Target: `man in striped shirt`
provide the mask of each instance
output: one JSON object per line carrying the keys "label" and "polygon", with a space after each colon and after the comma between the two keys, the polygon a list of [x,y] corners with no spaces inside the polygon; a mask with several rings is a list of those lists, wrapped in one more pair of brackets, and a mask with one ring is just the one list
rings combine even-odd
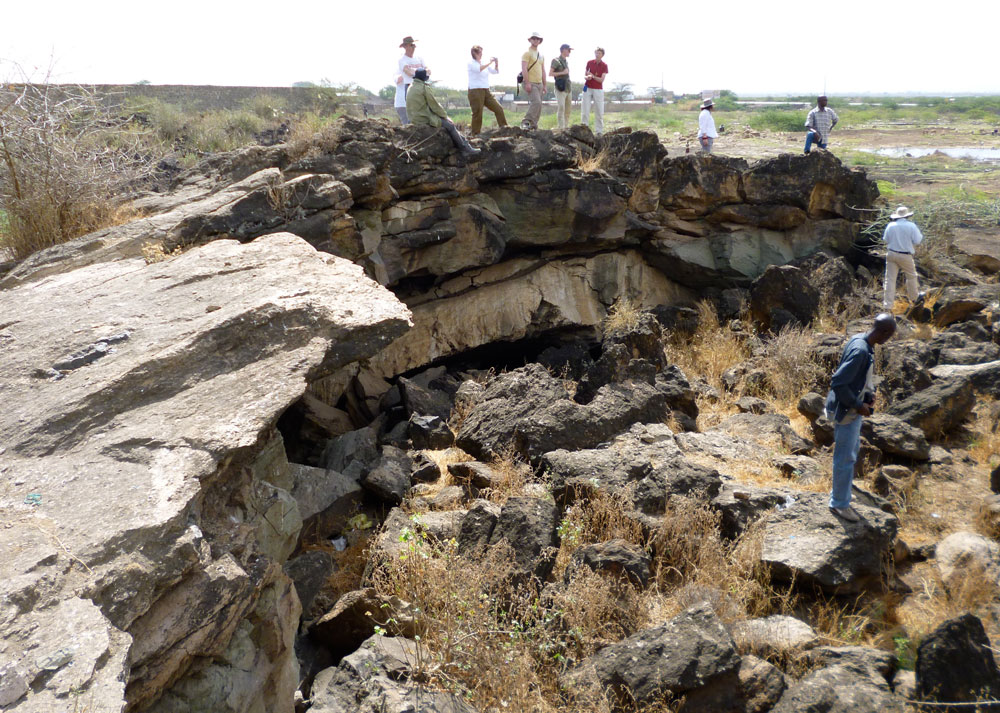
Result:
{"label": "man in striped shirt", "polygon": [[830,132],[839,120],[837,114],[831,109],[827,107],[827,96],[819,96],[817,100],[817,106],[809,112],[805,124],[807,131],[804,153],[809,154],[813,143],[826,150]]}

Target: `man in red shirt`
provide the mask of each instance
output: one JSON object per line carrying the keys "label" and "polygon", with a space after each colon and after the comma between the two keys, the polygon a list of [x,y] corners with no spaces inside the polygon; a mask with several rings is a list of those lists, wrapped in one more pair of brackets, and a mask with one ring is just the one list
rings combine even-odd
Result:
{"label": "man in red shirt", "polygon": [[582,97],[582,123],[589,126],[590,105],[593,101],[595,112],[595,123],[594,128],[596,136],[601,136],[604,131],[603,117],[604,113],[604,97],[603,82],[608,72],[608,66],[602,61],[605,53],[603,48],[599,47],[595,51],[595,59],[590,61],[586,64],[585,81]]}

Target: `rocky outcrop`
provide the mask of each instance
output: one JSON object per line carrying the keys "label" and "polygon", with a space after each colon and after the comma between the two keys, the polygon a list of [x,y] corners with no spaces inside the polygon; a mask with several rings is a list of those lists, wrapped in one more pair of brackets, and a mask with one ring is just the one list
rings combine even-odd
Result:
{"label": "rocky outcrop", "polygon": [[[107,711],[129,706],[160,710],[158,699],[170,687],[169,711],[190,710],[197,704],[219,711],[246,711],[253,699],[276,711],[289,710],[298,675],[291,642],[298,624],[299,601],[280,565],[295,547],[302,521],[294,477],[272,428],[279,415],[304,393],[308,381],[377,352],[410,326],[406,308],[349,262],[319,252],[294,235],[275,233],[246,244],[223,239],[152,265],[138,259],[98,261],[44,277],[39,273],[0,293],[0,311],[10,317],[0,330],[6,405],[0,416],[4,479],[11,485],[0,502],[10,527],[0,530],[3,551],[18,553],[0,562],[4,606],[2,654],[31,689],[13,700],[34,710],[67,710],[69,692],[92,696]],[[67,649],[66,631],[76,631],[77,643]],[[226,700],[223,690],[240,691]]]}

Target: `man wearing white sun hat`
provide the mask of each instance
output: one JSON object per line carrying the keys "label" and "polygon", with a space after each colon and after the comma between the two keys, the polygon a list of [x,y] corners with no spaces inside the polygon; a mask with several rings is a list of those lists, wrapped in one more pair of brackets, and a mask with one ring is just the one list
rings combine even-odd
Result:
{"label": "man wearing white sun hat", "polygon": [[900,271],[905,275],[907,295],[911,303],[916,303],[919,297],[919,285],[913,257],[916,246],[920,244],[923,238],[921,231],[909,218],[914,212],[905,206],[900,206],[891,214],[889,223],[885,228],[883,239],[887,246],[883,307],[890,310],[894,304],[897,278]]}

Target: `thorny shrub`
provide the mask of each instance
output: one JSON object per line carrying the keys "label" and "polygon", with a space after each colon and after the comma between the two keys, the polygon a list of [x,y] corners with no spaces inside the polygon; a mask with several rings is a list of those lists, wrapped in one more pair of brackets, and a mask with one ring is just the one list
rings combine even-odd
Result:
{"label": "thorny shrub", "polygon": [[21,259],[38,250],[135,217],[135,213],[122,202],[121,197],[152,169],[141,147],[141,136],[125,129],[126,120],[117,118],[107,111],[93,93],[86,88],[25,82],[21,84],[0,87],[0,210],[7,214],[0,246],[8,249],[15,259]]}

